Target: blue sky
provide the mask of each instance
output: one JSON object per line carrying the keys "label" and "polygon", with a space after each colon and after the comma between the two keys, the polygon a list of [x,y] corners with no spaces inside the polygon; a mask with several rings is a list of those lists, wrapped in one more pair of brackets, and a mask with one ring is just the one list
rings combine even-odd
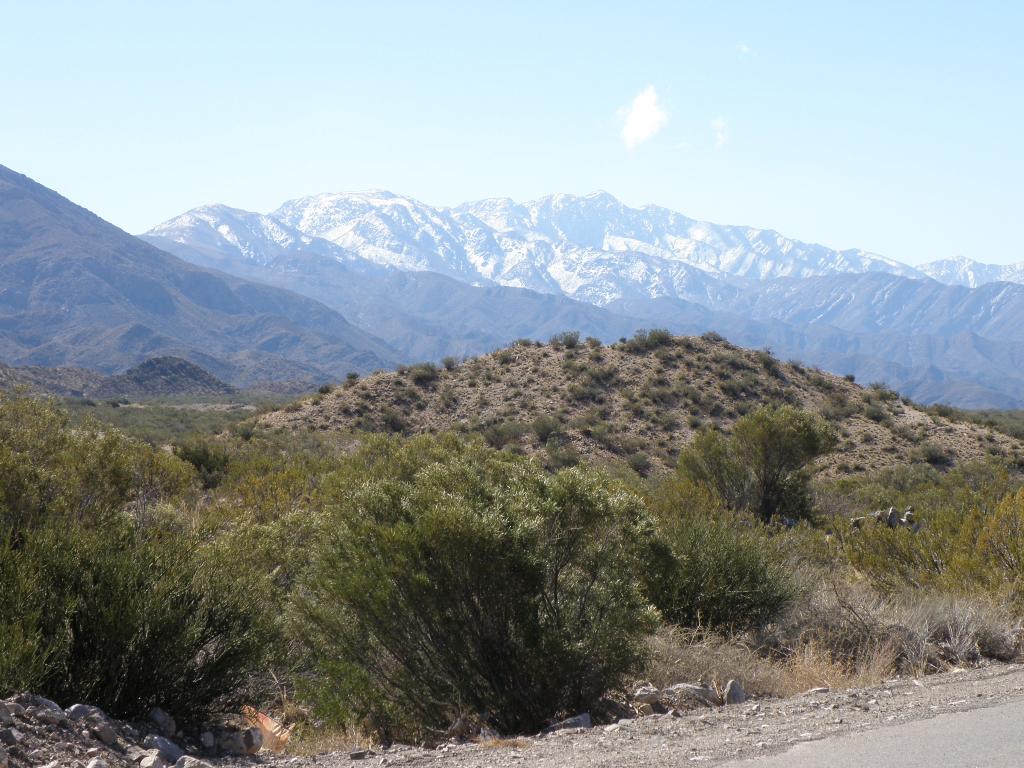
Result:
{"label": "blue sky", "polygon": [[772,227],[790,236],[838,247],[861,247],[912,263],[959,255],[1000,263],[1024,259],[1018,234],[1024,172],[1024,3],[722,2],[279,2],[69,3],[0,1],[0,160],[135,233],[193,206],[214,201],[265,212],[291,197],[325,191],[385,188],[443,206],[490,195],[527,199],[558,191],[584,193],[602,188],[631,205],[655,203],[715,222]]}

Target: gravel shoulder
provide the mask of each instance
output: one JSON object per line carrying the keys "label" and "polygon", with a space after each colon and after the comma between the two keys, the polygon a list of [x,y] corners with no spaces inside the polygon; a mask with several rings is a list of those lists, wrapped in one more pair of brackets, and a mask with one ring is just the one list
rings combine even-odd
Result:
{"label": "gravel shoulder", "polygon": [[330,753],[308,758],[280,756],[221,762],[225,765],[253,764],[299,768],[369,765],[407,766],[411,768],[497,768],[505,766],[536,766],[540,768],[564,768],[568,766],[675,766],[693,763],[712,765],[780,753],[801,743],[928,719],[946,713],[972,710],[1024,701],[1024,664],[995,664],[975,669],[956,670],[919,679],[896,679],[879,686],[859,690],[810,692],[787,699],[763,699],[681,715],[653,715],[585,730],[573,729],[542,736],[477,743],[448,744],[434,750],[397,746],[385,750],[379,749],[354,761],[348,753]]}

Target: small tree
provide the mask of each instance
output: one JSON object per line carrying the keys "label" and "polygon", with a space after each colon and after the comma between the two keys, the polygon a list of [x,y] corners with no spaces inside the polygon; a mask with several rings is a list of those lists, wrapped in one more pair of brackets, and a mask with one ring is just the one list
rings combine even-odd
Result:
{"label": "small tree", "polygon": [[801,518],[809,516],[811,507],[807,466],[815,459],[831,450],[837,441],[833,429],[818,416],[787,406],[762,408],[737,420],[729,437],[708,429],[701,433],[680,457],[679,470],[684,477],[712,487],[732,509],[751,511],[766,523],[776,516]]}

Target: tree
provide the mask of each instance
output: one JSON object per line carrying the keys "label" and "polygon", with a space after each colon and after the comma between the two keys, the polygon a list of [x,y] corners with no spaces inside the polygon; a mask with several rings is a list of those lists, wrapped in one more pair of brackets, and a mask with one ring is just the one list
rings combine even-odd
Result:
{"label": "tree", "polygon": [[737,420],[729,437],[717,431],[704,430],[680,457],[679,472],[686,478],[713,488],[731,509],[751,511],[766,523],[778,516],[796,519],[810,516],[811,506],[807,466],[816,458],[832,450],[836,441],[834,430],[817,415],[786,406],[762,408]]}

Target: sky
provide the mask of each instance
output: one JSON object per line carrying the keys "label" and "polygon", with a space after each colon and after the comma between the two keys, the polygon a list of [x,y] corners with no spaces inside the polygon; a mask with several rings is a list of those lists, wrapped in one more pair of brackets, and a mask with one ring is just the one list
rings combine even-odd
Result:
{"label": "sky", "polygon": [[758,226],[838,248],[862,248],[913,264],[960,255],[996,264],[1024,260],[1019,234],[1024,173],[1024,2],[599,2],[445,2],[302,2],[65,2],[0,0],[0,163],[26,174],[135,234],[197,205],[217,202],[267,213],[289,198],[320,192],[383,188],[438,206],[498,195],[526,201],[549,193],[607,191],[629,205],[657,204],[715,223]]}

